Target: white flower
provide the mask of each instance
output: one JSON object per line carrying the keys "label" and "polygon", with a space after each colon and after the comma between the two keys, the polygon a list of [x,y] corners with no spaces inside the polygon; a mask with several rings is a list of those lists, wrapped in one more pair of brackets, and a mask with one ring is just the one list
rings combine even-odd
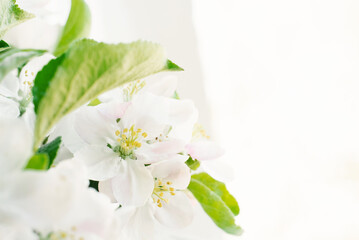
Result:
{"label": "white flower", "polygon": [[149,167],[155,184],[155,187],[152,193],[152,199],[149,199],[144,206],[138,207],[123,207],[118,210],[118,216],[122,221],[122,234],[123,239],[136,240],[153,239],[156,229],[154,224],[159,223],[170,228],[183,228],[191,223],[193,216],[193,208],[191,203],[185,192],[190,180],[190,170],[182,160],[178,159],[179,160],[165,161],[153,164]]}
{"label": "white flower", "polygon": [[32,101],[32,89],[34,80],[36,76],[37,72],[41,70],[45,64],[54,57],[50,54],[45,54],[39,57],[35,57],[24,66],[19,74],[19,77],[17,77],[17,70],[13,71],[6,75],[4,79],[0,83],[0,118],[16,118],[20,116],[25,119],[29,126],[34,127],[35,118],[34,107]]}
{"label": "white flower", "polygon": [[178,153],[184,151],[185,144],[190,141],[193,125],[197,118],[197,112],[191,101],[181,101],[158,96],[148,93],[144,93],[135,98],[131,103],[112,102],[99,105],[95,107],[86,107],[79,111],[76,118],[75,129],[78,134],[87,145],[79,151],[75,152],[75,156],[87,163],[90,179],[101,181],[107,180],[111,181],[117,191],[114,195],[117,202],[123,205],[134,205],[139,206],[144,204],[152,193],[153,187],[152,177],[145,165],[164,160],[174,159],[178,157]]}
{"label": "white flower", "polygon": [[43,236],[59,236],[87,237],[91,239],[109,239],[107,234],[112,234],[114,207],[105,196],[93,190],[88,188],[88,181],[86,177],[86,168],[77,160],[70,160],[62,162],[55,168],[45,171],[23,170],[23,169],[32,153],[32,143],[31,132],[24,122],[19,119],[8,121],[0,121],[0,227],[0,234],[7,229],[11,232],[8,239],[21,239],[17,232],[23,229],[21,234],[26,232],[35,231]]}

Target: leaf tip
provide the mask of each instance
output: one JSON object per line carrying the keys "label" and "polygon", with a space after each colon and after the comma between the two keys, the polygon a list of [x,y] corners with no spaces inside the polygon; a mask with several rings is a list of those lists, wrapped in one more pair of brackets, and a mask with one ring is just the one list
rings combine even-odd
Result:
{"label": "leaf tip", "polygon": [[166,70],[173,71],[184,71],[184,69],[180,67],[176,64],[171,61],[172,60],[167,59],[166,64]]}

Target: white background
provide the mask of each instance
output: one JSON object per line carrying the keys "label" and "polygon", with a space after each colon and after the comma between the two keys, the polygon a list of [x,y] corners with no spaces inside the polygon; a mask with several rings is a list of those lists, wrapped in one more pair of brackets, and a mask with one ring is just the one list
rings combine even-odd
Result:
{"label": "white background", "polygon": [[[180,97],[193,99],[200,111],[200,120],[212,137],[227,150],[226,156],[221,160],[232,167],[236,179],[227,185],[239,201],[241,212],[237,222],[246,230],[240,239],[253,240],[359,240],[359,18],[359,2],[354,0],[250,0],[88,0],[94,16],[92,38],[107,42],[132,41],[140,38],[161,43],[167,49],[169,58],[187,70],[178,74]],[[192,240],[235,239],[216,230],[211,231],[211,222],[202,217],[195,221],[196,233],[190,234]],[[29,32],[27,37],[38,36]]]}
{"label": "white background", "polygon": [[[344,0],[304,0],[300,1],[276,0],[263,0],[241,1],[235,0],[200,0],[192,1],[147,0],[107,1],[111,6],[110,10],[101,0],[102,10],[93,14],[103,21],[94,27],[94,36],[105,41],[129,41],[141,38],[160,42],[165,46],[171,59],[185,68],[187,72],[179,74],[181,96],[194,99],[200,110],[201,120],[211,134],[228,151],[223,161],[233,166],[236,180],[227,185],[239,201],[241,212],[238,222],[246,231],[241,239],[256,240],[302,239],[310,240],[359,239],[359,37],[359,2]],[[233,239],[224,235],[222,239]],[[107,11],[105,15],[98,13]]]}

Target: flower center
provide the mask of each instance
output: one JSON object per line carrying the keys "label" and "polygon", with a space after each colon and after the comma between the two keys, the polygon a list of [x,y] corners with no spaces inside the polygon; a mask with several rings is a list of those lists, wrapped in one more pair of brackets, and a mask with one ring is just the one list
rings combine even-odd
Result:
{"label": "flower center", "polygon": [[134,150],[141,147],[141,142],[147,137],[147,133],[143,131],[139,128],[135,128],[134,124],[129,128],[130,129],[126,128],[119,130],[114,131],[117,138],[117,141],[119,144],[114,150],[119,153],[121,157],[129,157],[127,156],[134,158],[133,154]]}
{"label": "flower center", "polygon": [[176,190],[171,186],[172,184],[172,182],[168,181],[163,181],[163,180],[159,178],[155,178],[155,186],[152,195],[153,202],[159,207],[161,208],[163,205],[163,203],[166,203],[166,205],[169,201],[167,197],[170,196],[174,196]]}

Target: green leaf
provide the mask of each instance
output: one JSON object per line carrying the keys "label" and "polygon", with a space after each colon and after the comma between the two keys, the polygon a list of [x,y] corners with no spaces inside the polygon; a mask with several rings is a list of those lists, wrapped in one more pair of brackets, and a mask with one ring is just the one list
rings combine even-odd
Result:
{"label": "green leaf", "polygon": [[39,154],[47,154],[49,160],[48,164],[47,169],[50,168],[53,163],[54,159],[55,159],[59,148],[61,143],[61,137],[57,137],[52,141],[40,147],[37,152]]}
{"label": "green leaf", "polygon": [[9,48],[4,49],[6,50],[0,51],[0,82],[8,73],[14,69],[21,67],[25,64],[32,58],[34,57],[43,55],[46,51],[44,50],[24,49],[10,48]]}
{"label": "green leaf", "polygon": [[166,66],[169,71],[184,71],[184,69],[180,67],[168,59],[166,63],[167,66]]}
{"label": "green leaf", "polygon": [[27,166],[24,168],[27,169],[40,170],[44,170],[48,169],[49,163],[49,158],[47,154],[35,154],[28,162]]}
{"label": "green leaf", "polygon": [[189,157],[189,159],[185,162],[190,169],[194,171],[197,170],[200,165],[200,162],[198,160],[194,159],[191,158],[193,157]]}
{"label": "green leaf", "polygon": [[93,100],[87,105],[90,106],[96,106],[102,103],[101,102],[98,98],[97,98]]}
{"label": "green leaf", "polygon": [[0,3],[0,38],[2,38],[7,31],[11,28],[25,21],[34,17],[34,15],[23,10],[18,7],[15,0],[1,0]]}
{"label": "green leaf", "polygon": [[188,188],[199,202],[203,208],[206,213],[210,216],[216,225],[226,232],[230,234],[236,235],[240,235],[242,231],[241,227],[235,224],[235,218],[239,213],[239,207],[237,202],[234,197],[230,194],[226,188],[225,184],[214,179],[206,173],[201,173],[192,175],[190,184],[189,184]]}
{"label": "green leaf", "polygon": [[163,48],[160,45],[148,42],[139,41],[128,44],[111,44],[99,43],[93,40],[83,39],[72,44],[68,51],[58,58],[51,61],[37,74],[32,91],[35,110],[37,117],[35,129],[35,147],[39,146],[41,142],[49,131],[62,117],[95,98],[100,94],[129,82],[143,78],[149,75],[163,71],[169,71]]}
{"label": "green leaf", "polygon": [[0,53],[5,50],[9,48],[10,47],[4,40],[0,40]]}
{"label": "green leaf", "polygon": [[72,0],[71,5],[71,10],[69,16],[61,34],[56,48],[54,52],[54,56],[58,56],[65,52],[74,41],[87,37],[89,35],[91,27],[91,16],[89,8],[84,0]]}
{"label": "green leaf", "polygon": [[171,97],[175,99],[180,100],[180,99],[179,95],[177,91],[175,91],[173,96]]}

